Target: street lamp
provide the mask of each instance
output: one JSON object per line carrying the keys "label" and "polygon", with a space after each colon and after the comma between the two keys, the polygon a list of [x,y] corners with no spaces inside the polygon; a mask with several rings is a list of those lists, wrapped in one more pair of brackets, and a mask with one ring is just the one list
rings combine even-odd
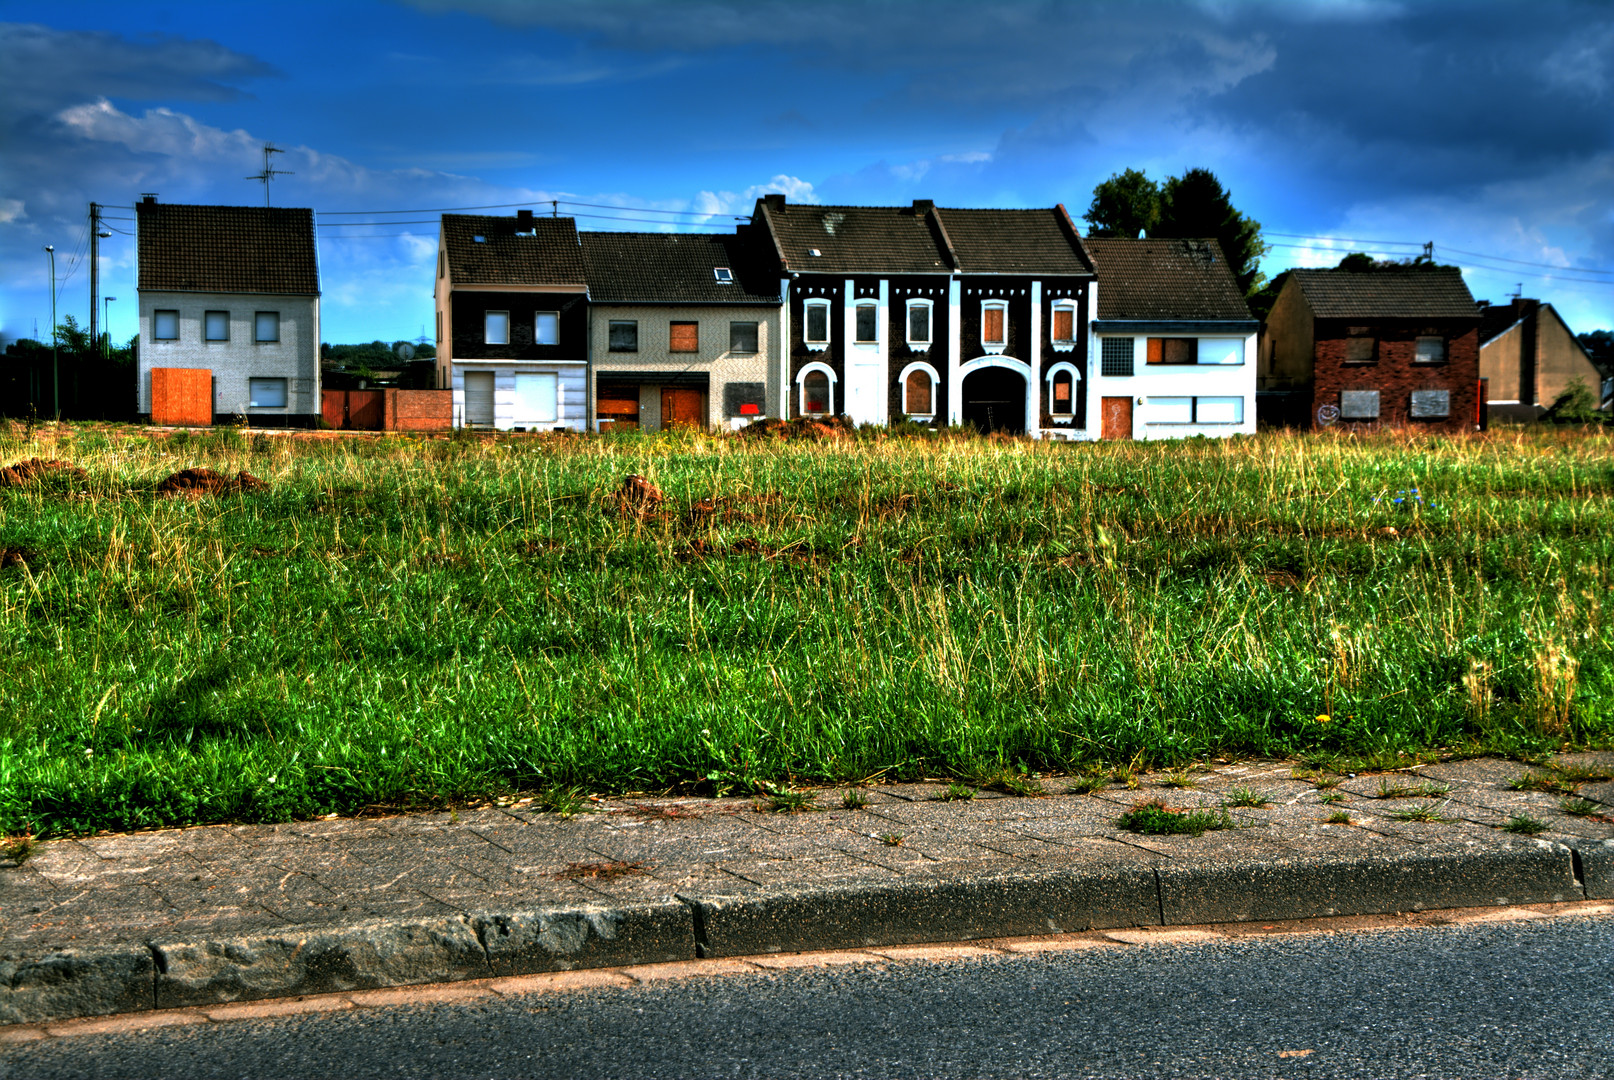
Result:
{"label": "street lamp", "polygon": [[110,336],[109,313],[109,304],[117,299],[115,296],[107,296],[103,298],[103,331],[106,341],[106,346],[104,351],[106,359],[110,359]]}
{"label": "street lamp", "polygon": [[53,372],[53,405],[56,421],[60,421],[59,394],[58,340],[56,310],[56,280],[53,245],[45,245],[44,250],[49,258],[51,278],[51,309]]}

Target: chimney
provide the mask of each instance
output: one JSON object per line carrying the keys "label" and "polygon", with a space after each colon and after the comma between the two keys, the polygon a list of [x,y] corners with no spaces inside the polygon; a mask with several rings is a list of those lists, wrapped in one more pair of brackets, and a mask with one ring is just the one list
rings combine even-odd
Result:
{"label": "chimney", "polygon": [[768,193],[763,196],[763,201],[768,208],[772,210],[783,210],[786,204],[786,196],[781,193]]}
{"label": "chimney", "polygon": [[914,199],[912,205],[913,210],[917,214],[922,214],[935,210],[935,200],[927,199]]}
{"label": "chimney", "polygon": [[148,205],[154,205],[157,201],[157,197],[156,193],[142,193],[142,203]]}
{"label": "chimney", "polygon": [[517,232],[529,232],[534,230],[534,212],[530,209],[522,209],[517,212],[516,218],[517,228]]}

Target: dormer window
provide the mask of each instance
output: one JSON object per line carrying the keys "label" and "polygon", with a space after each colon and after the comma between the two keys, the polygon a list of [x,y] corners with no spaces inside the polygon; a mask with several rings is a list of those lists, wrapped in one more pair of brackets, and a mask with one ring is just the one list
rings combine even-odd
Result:
{"label": "dormer window", "polygon": [[727,267],[718,267],[713,270],[716,283],[725,285],[733,283],[733,277],[731,269]]}

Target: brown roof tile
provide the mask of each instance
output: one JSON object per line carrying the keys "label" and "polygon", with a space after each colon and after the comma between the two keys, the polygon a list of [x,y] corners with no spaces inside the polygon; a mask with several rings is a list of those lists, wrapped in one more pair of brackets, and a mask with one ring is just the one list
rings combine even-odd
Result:
{"label": "brown roof tile", "polygon": [[1315,316],[1319,318],[1437,318],[1478,317],[1479,311],[1457,268],[1434,268],[1425,270],[1378,270],[1367,272],[1333,269],[1298,269],[1291,271],[1291,277],[1301,289]]}
{"label": "brown roof tile", "polygon": [[1088,238],[1084,242],[1098,270],[1098,319],[1157,320],[1249,320],[1253,318],[1216,240]]}
{"label": "brown roof tile", "polygon": [[319,295],[319,276],[312,210],[302,208],[216,206],[144,202],[136,203],[140,290]]}
{"label": "brown roof tile", "polygon": [[[580,237],[591,300],[603,303],[779,303],[779,277],[753,257],[744,237],[735,234],[604,232],[581,232]],[[727,267],[734,277],[731,284],[718,283],[714,270]]]}
{"label": "brown roof tile", "polygon": [[950,273],[953,268],[947,260],[944,247],[927,213],[908,207],[827,206],[789,203],[763,207],[761,220],[770,225],[787,269],[804,272],[891,274],[900,273]]}
{"label": "brown roof tile", "polygon": [[1093,272],[1080,240],[1061,207],[1034,209],[938,209],[938,213],[964,273],[1004,273],[1085,275]]}
{"label": "brown roof tile", "polygon": [[530,235],[518,234],[519,217],[507,216],[444,214],[440,222],[451,282],[456,285],[554,285],[583,286],[587,281],[574,218],[533,216],[528,223]]}

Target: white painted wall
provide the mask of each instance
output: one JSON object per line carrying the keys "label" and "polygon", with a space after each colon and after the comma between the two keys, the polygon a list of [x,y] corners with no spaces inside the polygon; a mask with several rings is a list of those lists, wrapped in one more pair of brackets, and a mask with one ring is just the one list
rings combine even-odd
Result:
{"label": "white painted wall", "polygon": [[[1128,396],[1133,399],[1133,439],[1169,439],[1195,436],[1221,437],[1256,433],[1255,395],[1257,335],[1198,335],[1203,352],[1231,342],[1242,342],[1244,363],[1237,365],[1147,365],[1147,340],[1150,335],[1140,334],[1133,338],[1133,376],[1125,377],[1102,375],[1102,343],[1105,337],[1125,336],[1090,334],[1090,375],[1087,405],[1087,431],[1073,433],[1073,437],[1097,439],[1102,435],[1102,398]],[[1157,423],[1163,412],[1158,404],[1151,405],[1151,399],[1175,397],[1236,397],[1242,399],[1243,419],[1241,423]]]}
{"label": "white painted wall", "polygon": [[[575,431],[586,431],[586,362],[524,361],[489,359],[485,360],[454,360],[452,366],[452,402],[454,427],[463,426],[465,413],[465,373],[469,371],[491,371],[494,375],[494,429],[505,431],[513,430],[517,423],[515,377],[517,373],[554,373],[558,375],[559,411],[556,422],[543,425],[543,430],[565,429]],[[529,424],[527,430],[538,430]]]}
{"label": "white painted wall", "polygon": [[[319,297],[264,294],[139,291],[139,341],[137,368],[137,413],[150,415],[152,367],[203,368],[213,371],[215,391],[214,414],[238,414],[271,422],[278,416],[320,413],[319,352]],[[249,379],[255,377],[287,379],[287,406],[283,408],[250,408]],[[179,340],[157,342],[153,337],[153,313],[158,310],[179,311]],[[256,312],[274,311],[280,313],[280,341],[273,343],[254,342]],[[207,311],[229,312],[229,341],[204,342],[204,317]]]}

